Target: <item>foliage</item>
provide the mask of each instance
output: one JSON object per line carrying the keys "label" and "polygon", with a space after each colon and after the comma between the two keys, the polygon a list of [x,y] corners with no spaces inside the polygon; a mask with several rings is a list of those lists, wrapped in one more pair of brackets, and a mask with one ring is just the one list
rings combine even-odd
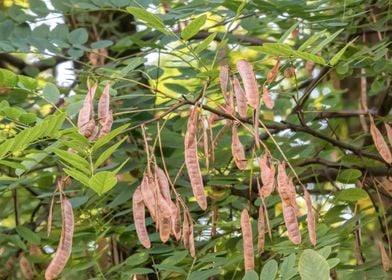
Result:
{"label": "foliage", "polygon": [[[8,0],[0,2],[0,270],[0,279],[42,279],[62,236],[62,208],[66,198],[72,203],[75,226],[71,256],[60,276],[64,279],[292,279],[387,279],[392,275],[387,270],[391,256],[392,200],[391,163],[385,153],[392,149],[391,116],[391,3],[385,0],[309,1],[278,0],[221,1],[187,0],[183,1],[87,0]],[[146,249],[139,242],[133,217],[132,196],[153,163],[165,171],[171,186],[170,197],[194,226],[195,258],[173,237],[163,244],[148,210],[145,221],[152,248]],[[261,170],[257,158],[267,153],[271,166],[286,162],[288,175],[294,183],[299,212],[297,216],[302,242],[297,246],[290,241],[283,214],[287,201],[282,204],[281,191],[260,197],[258,190]],[[250,62],[255,73],[259,92],[266,90],[273,100],[273,109],[262,102],[258,110],[248,108],[246,119],[230,109],[230,99],[222,89],[222,67],[229,66],[230,76],[240,77],[235,64],[241,59]],[[97,85],[94,101],[95,107],[110,81],[110,106],[114,119],[111,131],[99,139],[82,135],[76,122],[88,91],[96,81]],[[191,105],[199,114],[196,118],[198,156],[208,207],[204,212],[194,197],[184,158],[184,141]],[[254,269],[245,272],[240,217],[244,208],[248,208],[255,247],[258,236],[258,209],[263,204],[271,237],[266,236],[263,252],[255,255]],[[307,208],[303,187],[309,191],[316,219],[317,244],[313,246],[308,236]],[[232,125],[236,126],[246,156],[246,166],[242,169],[231,153]],[[51,235],[46,232],[51,216],[53,220]],[[381,133],[371,133],[369,127],[378,129]]]}

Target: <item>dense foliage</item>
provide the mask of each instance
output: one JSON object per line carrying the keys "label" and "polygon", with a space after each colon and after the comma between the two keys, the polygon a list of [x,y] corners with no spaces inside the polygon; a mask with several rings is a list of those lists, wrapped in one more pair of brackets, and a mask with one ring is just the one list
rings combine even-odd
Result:
{"label": "dense foliage", "polygon": [[[61,279],[330,279],[390,279],[389,262],[391,257],[392,203],[391,161],[392,133],[390,129],[392,100],[391,83],[392,64],[391,60],[392,8],[390,1],[357,0],[335,1],[274,0],[224,1],[185,0],[181,1],[151,0],[2,0],[0,7],[0,279],[42,279],[58,248],[65,256],[68,239],[74,240]],[[146,210],[147,241],[140,242],[136,231],[134,214],[150,202],[137,188],[156,165],[163,170],[170,183],[169,199],[180,210],[187,236],[181,240],[171,237],[163,244],[163,224],[155,224],[156,216],[166,212]],[[295,213],[296,207],[276,190],[270,195],[258,195],[265,185],[259,174],[271,167],[285,171],[295,187],[294,200],[299,212],[291,218],[297,220],[302,241],[288,235],[285,208]],[[233,77],[237,78],[248,95],[251,81],[241,71],[248,61],[253,68],[262,102],[235,113],[231,108],[231,96],[224,90],[222,69],[228,66],[230,84]],[[104,131],[106,117],[113,116],[112,132],[89,136],[77,121],[89,105],[89,119]],[[204,193],[197,193],[197,202],[192,189],[197,180],[189,171],[195,151],[201,171]],[[262,252],[258,253],[259,211],[264,212],[271,236],[266,235]],[[315,215],[317,243],[309,237],[309,212]],[[100,110],[105,93],[110,95],[110,112]],[[258,158],[268,154],[267,169],[260,170]],[[231,149],[241,151],[238,140],[243,144],[245,155],[233,154]],[[95,86],[97,91],[90,104],[88,95]],[[207,199],[206,211],[201,201],[204,194]],[[196,139],[190,131],[195,126]],[[253,246],[254,252],[245,249]]]}

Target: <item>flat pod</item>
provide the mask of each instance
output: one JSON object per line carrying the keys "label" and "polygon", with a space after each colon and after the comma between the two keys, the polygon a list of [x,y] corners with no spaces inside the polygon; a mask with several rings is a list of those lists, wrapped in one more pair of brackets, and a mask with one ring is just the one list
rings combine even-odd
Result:
{"label": "flat pod", "polygon": [[388,123],[384,123],[385,128],[387,133],[388,140],[390,145],[392,146],[392,128]]}
{"label": "flat pod", "polygon": [[154,221],[156,221],[157,217],[157,203],[156,190],[155,181],[153,177],[148,175],[148,172],[145,172],[140,187],[143,199],[144,202],[146,206],[150,213],[150,214]]}
{"label": "flat pod", "polygon": [[183,243],[185,248],[188,249],[189,247],[190,228],[190,225],[186,211],[184,211],[183,226]]}
{"label": "flat pod", "polygon": [[301,236],[298,224],[297,218],[296,211],[294,207],[284,202],[282,202],[283,210],[283,214],[284,220],[288,233],[289,238],[292,242],[292,243],[297,245],[301,243]]}
{"label": "flat pod", "polygon": [[72,241],[74,230],[74,217],[71,203],[65,198],[63,198],[61,203],[62,211],[62,229],[60,241],[54,257],[47,268],[45,272],[45,279],[48,280],[55,279],[63,270],[71,254],[72,250]]}
{"label": "flat pod", "polygon": [[98,106],[98,113],[99,123],[102,125],[100,126],[104,126],[105,122],[109,115],[110,109],[110,93],[109,95],[110,89],[110,83],[107,83],[104,88],[102,93],[99,99]]}
{"label": "flat pod", "polygon": [[309,236],[310,241],[313,246],[315,246],[317,242],[316,231],[316,223],[311,200],[309,193],[304,187],[304,197],[307,207],[307,221]]}
{"label": "flat pod", "polygon": [[219,71],[219,75],[220,85],[221,91],[226,102],[227,102],[227,92],[229,77],[229,69],[228,65],[224,64],[225,65],[221,65]]}
{"label": "flat pod", "polygon": [[34,278],[34,274],[35,274],[30,264],[30,263],[24,254],[22,252],[19,257],[19,262],[20,270],[25,280],[31,280]]}
{"label": "flat pod", "polygon": [[237,130],[237,126],[233,123],[232,130],[232,144],[231,146],[232,154],[234,158],[236,164],[239,169],[242,170],[246,169],[246,162],[247,162],[244,149],[240,141]]}
{"label": "flat pod", "polygon": [[373,119],[371,117],[370,122],[371,120],[370,127],[370,132],[373,139],[375,145],[378,151],[381,156],[388,164],[392,164],[392,156],[388,146],[383,137],[383,136],[374,123]]}
{"label": "flat pod", "polygon": [[157,178],[158,183],[160,188],[160,190],[163,196],[166,200],[170,200],[171,198],[170,191],[170,187],[169,182],[164,171],[157,165],[155,165],[154,168],[155,174]]}
{"label": "flat pod", "polygon": [[259,206],[258,219],[258,253],[260,254],[262,253],[264,249],[265,237],[265,230],[264,215],[263,206],[261,205]]}
{"label": "flat pod", "polygon": [[265,152],[259,159],[260,170],[261,180],[263,184],[263,187],[261,188],[260,195],[264,198],[270,196],[274,189],[275,181],[275,166],[270,164],[268,155]]}
{"label": "flat pod", "polygon": [[178,201],[177,201],[175,205],[176,207],[176,211],[174,216],[172,216],[172,233],[175,237],[178,242],[181,238],[181,212]]}
{"label": "flat pod", "polygon": [[190,116],[188,123],[188,128],[185,135],[185,161],[193,192],[195,196],[196,200],[200,207],[204,210],[207,208],[207,200],[204,191],[204,187],[197,154],[196,124],[197,122],[197,108],[192,108]]}
{"label": "flat pod", "polygon": [[99,134],[98,138],[100,138],[104,136],[111,131],[111,128],[114,120],[113,118],[113,114],[111,110],[110,110],[106,118],[105,118],[101,128]]}
{"label": "flat pod", "polygon": [[245,118],[247,117],[247,99],[245,94],[237,78],[235,76],[233,80],[234,87],[234,91],[236,99],[238,114],[239,112],[240,117]]}
{"label": "flat pod", "polygon": [[273,109],[274,105],[274,102],[271,97],[266,86],[263,86],[263,99],[265,106],[269,109]]}
{"label": "flat pod", "polygon": [[269,84],[273,82],[276,78],[279,72],[280,62],[280,60],[278,59],[275,64],[274,66],[267,75],[267,83],[269,83]]}
{"label": "flat pod", "polygon": [[239,60],[236,64],[239,73],[243,82],[245,92],[249,106],[250,106],[255,109],[258,109],[259,101],[258,85],[256,79],[255,74],[254,74],[252,65],[248,62],[244,60]]}
{"label": "flat pod", "polygon": [[142,245],[146,248],[150,248],[152,246],[151,245],[145,223],[145,205],[143,200],[143,196],[141,190],[141,186],[137,187],[133,195],[132,202],[133,217],[136,230],[138,238]]}
{"label": "flat pod", "polygon": [[243,238],[244,263],[245,271],[249,271],[254,270],[254,254],[253,245],[252,230],[249,215],[247,210],[246,208],[242,210],[241,217],[241,226]]}
{"label": "flat pod", "polygon": [[390,267],[391,267],[390,260],[383,244],[380,240],[377,242],[379,247],[381,258],[381,260],[384,271],[389,271]]}
{"label": "flat pod", "polygon": [[88,92],[84,100],[83,105],[80,111],[79,112],[77,124],[79,130],[83,135],[84,133],[85,127],[86,127],[88,123],[93,117],[93,113],[94,109],[93,102],[94,96],[98,85],[96,82],[92,87],[88,86]]}

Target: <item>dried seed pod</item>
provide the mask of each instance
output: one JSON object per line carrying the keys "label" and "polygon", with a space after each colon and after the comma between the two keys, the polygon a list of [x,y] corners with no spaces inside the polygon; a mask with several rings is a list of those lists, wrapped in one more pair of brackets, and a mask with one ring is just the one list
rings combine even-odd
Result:
{"label": "dried seed pod", "polygon": [[278,58],[273,68],[268,72],[267,77],[267,83],[270,84],[275,80],[279,72],[280,63],[280,59]]}
{"label": "dried seed pod", "polygon": [[202,119],[201,120],[201,124],[203,131],[203,145],[205,160],[207,171],[209,168],[209,139],[207,131],[207,122],[204,118]]}
{"label": "dried seed pod", "polygon": [[158,183],[160,190],[160,191],[165,199],[167,200],[171,200],[170,189],[169,181],[168,180],[165,173],[159,166],[155,164],[154,168],[155,174],[157,178]]}
{"label": "dried seed pod", "polygon": [[146,248],[150,248],[152,246],[151,245],[145,223],[145,205],[141,189],[141,185],[137,187],[133,195],[132,201],[133,215],[134,222],[138,238],[142,245]]}
{"label": "dried seed pod", "polygon": [[96,82],[92,87],[88,86],[88,92],[84,100],[83,105],[79,113],[78,118],[77,125],[79,129],[79,130],[83,136],[87,125],[92,118],[93,120],[93,115],[94,109],[93,102],[94,96],[98,85]]}
{"label": "dried seed pod", "polygon": [[194,232],[193,223],[191,218],[189,216],[189,232],[190,230],[189,239],[189,248],[190,254],[194,259],[195,255],[195,249]]}
{"label": "dried seed pod", "polygon": [[172,209],[169,204],[163,196],[159,190],[157,193],[157,198],[159,213],[159,229],[161,241],[165,243],[169,238],[170,237],[171,229],[171,221]]}
{"label": "dried seed pod", "polygon": [[387,134],[388,140],[390,145],[392,146],[392,128],[388,123],[384,123]]}
{"label": "dried seed pod", "polygon": [[243,82],[246,96],[249,106],[250,106],[255,109],[258,109],[259,101],[258,85],[256,79],[255,74],[254,74],[252,65],[248,62],[244,60],[239,60],[236,64],[239,73]]}
{"label": "dried seed pod", "polygon": [[383,136],[376,126],[372,118],[370,118],[370,132],[373,139],[375,145],[378,151],[381,156],[388,164],[392,164],[392,156],[388,146],[383,137]]}
{"label": "dried seed pod", "polygon": [[294,206],[292,207],[297,207],[295,189],[290,178],[287,175],[285,168],[285,164],[283,163],[279,163],[278,166],[278,174],[277,178],[278,182],[278,191],[282,200],[282,202],[286,202],[284,203]]}
{"label": "dried seed pod", "polygon": [[177,201],[175,205],[176,207],[175,215],[173,216],[172,217],[172,233],[175,237],[178,242],[181,238],[181,212],[180,207],[178,201]]}
{"label": "dried seed pod", "polygon": [[304,193],[304,198],[306,203],[307,209],[307,223],[310,241],[313,246],[315,246],[317,242],[316,231],[316,224],[315,217],[313,211],[311,199],[308,191],[304,188],[303,187]]}
{"label": "dried seed pod", "polygon": [[378,242],[377,242],[379,247],[381,258],[381,260],[384,271],[389,271],[390,265],[391,267],[390,260],[383,244],[382,241],[378,240]]}
{"label": "dried seed pod", "polygon": [[104,119],[104,122],[101,128],[98,138],[100,138],[104,136],[111,131],[111,128],[114,120],[113,118],[113,114],[111,109],[107,115],[106,119]]}
{"label": "dried seed pod", "polygon": [[151,176],[153,175],[148,175],[148,172],[145,172],[140,187],[144,203],[149,211],[151,216],[155,222],[156,220],[157,222],[157,199],[155,182],[154,177]]}
{"label": "dried seed pod", "polygon": [[291,205],[286,203],[283,200],[282,204],[284,221],[288,232],[289,239],[293,242],[292,243],[297,245],[301,243],[301,236],[298,224],[296,212],[295,208]]}
{"label": "dried seed pod", "polygon": [[241,226],[243,238],[244,263],[245,271],[249,271],[254,270],[254,259],[253,240],[252,229],[248,212],[246,208],[244,208],[241,215]]}
{"label": "dried seed pod", "polygon": [[104,88],[102,93],[99,99],[98,106],[98,116],[99,122],[103,128],[104,124],[105,125],[106,120],[108,117],[110,110],[110,93],[109,95],[110,89],[110,83],[107,83]]}
{"label": "dried seed pod", "polygon": [[193,192],[198,203],[200,207],[204,210],[207,208],[207,202],[206,197],[204,191],[204,187],[198,160],[197,149],[196,129],[197,117],[197,108],[192,108],[190,116],[188,122],[188,127],[185,136],[185,161]]}
{"label": "dried seed pod", "polygon": [[263,206],[261,205],[259,206],[258,221],[258,253],[260,254],[262,253],[264,249],[265,237],[265,230],[264,215]]}
{"label": "dried seed pod", "polygon": [[184,210],[183,227],[183,240],[184,246],[187,250],[189,248],[189,244],[190,230],[190,222],[187,214],[185,210]]}
{"label": "dried seed pod", "polygon": [[313,71],[315,67],[315,63],[311,61],[306,61],[305,65],[305,69],[308,75],[308,76],[312,76]]}
{"label": "dried seed pod", "polygon": [[20,270],[25,280],[30,280],[34,278],[34,274],[35,274],[32,267],[31,267],[30,263],[26,257],[22,252],[19,257],[19,260]]}
{"label": "dried seed pod", "polygon": [[274,105],[274,102],[271,97],[266,86],[263,86],[263,99],[265,106],[269,109],[273,109]]}
{"label": "dried seed pod", "polygon": [[245,94],[237,78],[235,76],[233,80],[234,87],[234,91],[236,99],[238,113],[242,118],[246,118],[247,116],[247,99]]}
{"label": "dried seed pod", "polygon": [[263,184],[263,186],[260,191],[261,198],[265,198],[269,196],[273,192],[275,183],[275,167],[269,163],[269,157],[266,152],[265,154],[260,157],[259,160],[260,170],[261,180]]}
{"label": "dried seed pod", "polygon": [[95,120],[93,119],[91,119],[84,128],[83,132],[80,132],[87,138],[89,138],[93,136],[96,132],[96,127]]}
{"label": "dried seed pod", "polygon": [[227,104],[227,92],[229,77],[229,68],[227,64],[225,64],[220,66],[219,78],[220,82],[221,91],[223,95],[226,102]]}
{"label": "dried seed pod", "polygon": [[245,152],[243,147],[240,141],[237,131],[237,126],[234,124],[232,127],[232,144],[231,146],[232,154],[234,158],[236,164],[239,169],[242,170],[246,169],[246,162]]}
{"label": "dried seed pod", "polygon": [[97,248],[96,250],[100,256],[99,257],[98,261],[99,267],[102,271],[106,271],[111,265],[110,247],[110,243],[108,239],[106,238],[101,238],[97,243]]}
{"label": "dried seed pod", "polygon": [[285,69],[284,72],[284,77],[289,78],[293,77],[294,75],[295,77],[295,68],[293,67],[289,67]]}
{"label": "dried seed pod", "polygon": [[55,279],[63,270],[71,254],[72,250],[72,241],[74,229],[74,217],[71,203],[64,197],[61,202],[62,214],[62,229],[60,242],[54,257],[46,270],[45,275],[45,279],[48,280]]}

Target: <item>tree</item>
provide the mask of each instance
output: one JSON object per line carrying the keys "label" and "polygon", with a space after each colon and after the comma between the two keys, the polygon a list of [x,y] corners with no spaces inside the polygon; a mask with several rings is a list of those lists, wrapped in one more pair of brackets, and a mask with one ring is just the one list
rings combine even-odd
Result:
{"label": "tree", "polygon": [[[392,141],[391,118],[392,97],[390,92],[392,65],[390,58],[391,17],[389,1],[219,1],[49,0],[11,0],[0,3],[0,110],[1,114],[0,165],[0,249],[1,279],[73,279],[330,279],[387,279],[391,252],[392,205],[391,156]],[[65,67],[70,68],[71,76],[65,76]]]}

